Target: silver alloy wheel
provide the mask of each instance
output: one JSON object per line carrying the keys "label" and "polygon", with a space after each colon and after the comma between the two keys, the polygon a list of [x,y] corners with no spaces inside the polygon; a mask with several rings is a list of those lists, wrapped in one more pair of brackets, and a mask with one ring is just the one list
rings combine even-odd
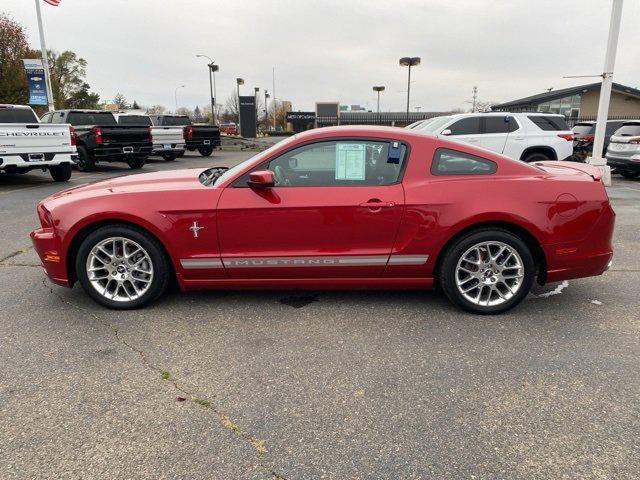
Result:
{"label": "silver alloy wheel", "polygon": [[483,306],[493,306],[502,304],[511,299],[518,291],[522,285],[524,278],[524,269],[523,262],[516,249],[505,243],[498,241],[488,241],[479,243],[471,247],[462,255],[457,264],[455,274],[458,291],[462,294],[465,299],[476,305]]}
{"label": "silver alloy wheel", "polygon": [[154,276],[152,262],[148,253],[137,243],[127,238],[121,237],[112,237],[101,241],[92,248],[87,258],[86,265],[87,276],[94,289],[107,299],[119,302],[127,302],[135,300],[145,294],[150,287]]}

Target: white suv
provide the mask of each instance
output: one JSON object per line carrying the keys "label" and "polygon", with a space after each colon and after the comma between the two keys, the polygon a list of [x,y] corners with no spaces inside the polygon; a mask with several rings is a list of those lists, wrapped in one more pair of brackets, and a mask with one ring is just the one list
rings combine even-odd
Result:
{"label": "white suv", "polygon": [[509,157],[527,162],[546,160],[565,160],[573,154],[573,133],[561,115],[529,112],[525,113],[492,112],[488,113],[473,113],[434,117],[414,127],[415,131],[422,131],[439,136],[444,136],[503,154]]}

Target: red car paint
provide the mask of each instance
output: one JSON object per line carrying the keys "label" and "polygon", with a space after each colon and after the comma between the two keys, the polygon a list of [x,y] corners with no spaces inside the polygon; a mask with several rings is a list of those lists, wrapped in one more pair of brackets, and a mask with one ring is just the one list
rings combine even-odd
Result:
{"label": "red car paint", "polygon": [[[128,222],[144,228],[160,239],[171,259],[181,289],[200,288],[431,288],[435,267],[446,243],[463,230],[482,224],[500,224],[524,234],[539,253],[541,282],[599,275],[607,268],[612,256],[611,240],[615,216],[596,167],[566,162],[541,162],[533,166],[478,148],[404,129],[363,126],[316,129],[296,135],[253,157],[216,186],[203,187],[198,178],[203,169],[158,172],[107,179],[57,193],[39,203],[37,209],[42,226],[30,234],[48,276],[58,284],[71,286],[75,280],[73,256],[83,235],[106,222]],[[361,137],[402,141],[410,147],[401,183],[378,186],[276,187],[261,189],[232,187],[233,181],[249,171],[260,169],[261,163],[299,144],[342,137]],[[483,157],[497,163],[496,173],[477,175],[434,175],[429,171],[435,149],[442,147]],[[196,239],[189,228],[195,221],[202,228]]]}

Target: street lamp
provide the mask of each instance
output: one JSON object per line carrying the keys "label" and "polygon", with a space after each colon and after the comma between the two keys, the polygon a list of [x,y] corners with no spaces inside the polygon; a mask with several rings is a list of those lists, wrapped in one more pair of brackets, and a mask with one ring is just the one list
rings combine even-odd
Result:
{"label": "street lamp", "polygon": [[270,94],[269,94],[267,89],[264,90],[265,102],[265,127],[268,131],[268,99],[270,98]]}
{"label": "street lamp", "polygon": [[184,85],[180,85],[175,88],[174,93],[175,107],[175,111],[177,114],[178,106],[177,93],[178,89],[183,88],[186,86]]}
{"label": "street lamp", "polygon": [[373,86],[373,91],[377,92],[377,109],[378,121],[380,121],[380,92],[385,91],[385,86]]}
{"label": "street lamp", "polygon": [[257,96],[260,89],[260,87],[254,87],[254,109],[256,113],[256,120],[255,118],[256,126],[256,135],[258,131],[258,123],[257,104]]}
{"label": "street lamp", "polygon": [[238,113],[238,129],[240,128],[241,122],[240,109],[241,111],[240,104],[240,100],[239,89],[240,85],[244,85],[244,79],[240,78],[236,78],[237,88],[237,105]]}
{"label": "street lamp", "polygon": [[409,120],[410,91],[411,75],[411,67],[420,65],[421,59],[420,57],[402,57],[399,61],[400,66],[408,66],[408,79],[407,96],[406,117],[407,123]]}
{"label": "street lamp", "polygon": [[217,117],[215,105],[216,95],[215,72],[219,70],[219,66],[215,64],[214,60],[210,56],[199,54],[195,56],[199,58],[204,58],[208,59],[210,63],[208,65],[210,85],[211,109],[211,119],[212,125],[217,124]]}

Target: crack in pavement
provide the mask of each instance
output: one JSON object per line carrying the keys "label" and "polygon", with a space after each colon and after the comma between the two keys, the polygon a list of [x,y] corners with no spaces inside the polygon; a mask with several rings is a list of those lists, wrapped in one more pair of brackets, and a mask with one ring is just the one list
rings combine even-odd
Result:
{"label": "crack in pavement", "polygon": [[19,249],[9,254],[2,258],[0,258],[0,264],[6,261],[7,260],[24,253],[26,253],[30,250],[34,248],[33,246],[29,246],[21,249]]}
{"label": "crack in pavement", "polygon": [[102,319],[91,311],[70,302],[54,291],[53,286],[47,283],[47,279],[43,278],[42,282],[44,287],[64,304],[76,309],[89,316],[111,332],[116,341],[138,355],[144,367],[158,373],[160,378],[171,383],[176,391],[186,396],[186,398],[178,397],[177,401],[183,401],[187,399],[216,415],[222,427],[232,432],[236,437],[249,443],[255,451],[258,458],[257,467],[268,474],[275,480],[287,480],[285,476],[275,471],[273,467],[266,462],[264,458],[267,452],[265,440],[259,439],[236,424],[218,407],[213,406],[209,400],[200,398],[183,386],[165,370],[152,363],[145,352],[132,344],[122,336],[116,327],[106,320]]}

